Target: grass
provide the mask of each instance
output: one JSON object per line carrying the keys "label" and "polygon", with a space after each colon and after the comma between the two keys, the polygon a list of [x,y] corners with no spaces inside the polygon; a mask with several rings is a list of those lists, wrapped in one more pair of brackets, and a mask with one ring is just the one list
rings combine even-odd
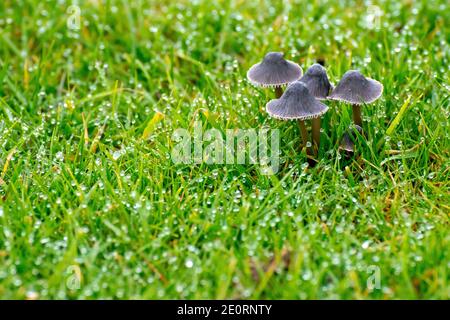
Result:
{"label": "grass", "polygon": [[[82,30],[70,30],[67,26],[69,1],[7,0],[0,2],[0,256],[0,299],[146,298],[421,299],[448,299],[450,182],[449,151],[450,7],[446,1],[373,1],[381,13],[378,27],[372,28],[366,5],[361,1],[153,1],[80,1]],[[272,91],[253,87],[245,79],[246,70],[270,51],[282,51],[305,69],[319,59],[325,60],[330,79],[335,84],[347,69],[360,69],[362,73],[385,84],[383,97],[362,110],[368,140],[359,142],[358,155],[347,160],[337,152],[340,137],[351,122],[351,106],[336,102],[325,102],[331,108],[324,118],[320,162],[313,168],[307,167],[305,154],[298,151],[299,135],[297,124],[270,119],[264,111],[265,103],[274,96]],[[171,162],[172,133],[177,127],[192,130],[195,119],[202,121],[204,129],[215,127],[221,129],[270,127],[281,129],[281,170],[274,176],[262,176],[255,165],[181,165]],[[371,290],[368,282],[381,284]]]}

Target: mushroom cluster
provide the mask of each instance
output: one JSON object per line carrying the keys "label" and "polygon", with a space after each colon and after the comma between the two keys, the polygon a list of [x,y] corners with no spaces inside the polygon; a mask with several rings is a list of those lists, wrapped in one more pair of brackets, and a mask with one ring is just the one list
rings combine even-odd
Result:
{"label": "mushroom cluster", "polygon": [[[329,108],[321,101],[326,100],[337,100],[346,102],[352,105],[353,120],[355,127],[346,132],[343,137],[339,149],[349,154],[353,153],[355,148],[354,141],[357,133],[364,137],[363,122],[361,111],[361,106],[374,102],[382,95],[383,85],[378,81],[365,77],[357,70],[347,71],[335,87],[331,85],[325,68],[319,64],[313,64],[302,77],[302,68],[297,64],[284,58],[283,53],[271,52],[267,54],[261,62],[254,65],[247,71],[247,78],[252,84],[263,87],[275,87],[275,98],[266,104],[266,111],[272,117],[284,120],[298,120],[302,142],[302,148],[306,146],[307,155],[318,155],[321,131],[321,116],[327,112]],[[308,147],[308,132],[305,122],[311,118],[312,148]],[[282,86],[287,86],[284,94]]]}

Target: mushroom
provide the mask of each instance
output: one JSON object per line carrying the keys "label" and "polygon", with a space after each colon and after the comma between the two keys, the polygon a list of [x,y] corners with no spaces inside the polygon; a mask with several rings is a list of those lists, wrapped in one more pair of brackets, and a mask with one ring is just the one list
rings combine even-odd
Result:
{"label": "mushroom", "polygon": [[323,100],[327,98],[330,92],[333,88],[329,81],[325,68],[318,63],[312,65],[300,79],[299,81],[303,82],[314,97],[320,100]]}
{"label": "mushroom", "polygon": [[354,153],[355,149],[355,142],[357,137],[356,132],[357,130],[359,134],[363,135],[363,131],[361,127],[358,125],[356,125],[352,128],[351,128],[345,132],[342,139],[340,144],[339,149],[345,151],[347,155]]}
{"label": "mushroom", "polygon": [[312,129],[313,141],[318,151],[320,143],[320,118],[328,109],[328,107],[314,98],[310,93],[305,84],[299,81],[297,81],[290,84],[282,96],[278,99],[274,99],[268,102],[266,106],[266,110],[269,114],[272,117],[285,120],[297,120],[300,128],[303,142],[303,146],[307,144],[308,138],[308,134],[304,120],[312,119]]}
{"label": "mushroom", "polygon": [[247,73],[247,78],[252,84],[263,87],[275,87],[276,98],[280,98],[283,92],[281,86],[297,81],[302,75],[302,69],[298,64],[284,59],[284,54],[279,52],[270,52],[265,55],[263,61],[252,66]]}
{"label": "mushroom", "polygon": [[352,104],[353,112],[353,120],[356,125],[362,127],[361,104],[368,104],[373,102],[381,96],[383,89],[383,85],[378,81],[365,77],[357,70],[351,70],[346,72],[338,84],[329,96],[330,99],[344,101]]}

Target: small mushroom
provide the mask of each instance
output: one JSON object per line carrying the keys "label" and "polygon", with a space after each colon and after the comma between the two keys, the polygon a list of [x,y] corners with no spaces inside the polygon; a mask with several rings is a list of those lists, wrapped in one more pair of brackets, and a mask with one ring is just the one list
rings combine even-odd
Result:
{"label": "small mushroom", "polygon": [[328,109],[328,107],[314,98],[310,93],[305,84],[299,81],[297,81],[290,84],[280,99],[274,99],[268,102],[266,106],[266,110],[272,117],[285,120],[298,120],[303,142],[303,146],[307,144],[308,138],[307,130],[304,121],[308,119],[312,119],[312,128],[313,142],[317,151],[320,144],[320,127],[321,123],[320,118]]}
{"label": "small mushroom", "polygon": [[323,100],[327,98],[330,92],[333,88],[329,81],[325,68],[318,63],[312,65],[300,79],[299,81],[303,82],[314,97],[320,100]]}
{"label": "small mushroom", "polygon": [[338,84],[329,96],[330,99],[344,101],[352,104],[353,112],[353,120],[356,125],[362,127],[361,104],[368,104],[373,102],[381,96],[383,89],[383,85],[378,81],[365,77],[357,70],[351,70],[346,72]]}
{"label": "small mushroom", "polygon": [[252,66],[247,73],[247,78],[252,84],[263,87],[275,87],[276,96],[277,98],[281,97],[283,91],[281,87],[297,80],[302,76],[302,69],[298,64],[284,59],[283,53],[277,52],[270,52],[265,55],[263,61]]}
{"label": "small mushroom", "polygon": [[358,125],[356,125],[352,128],[351,128],[345,132],[342,139],[340,144],[339,149],[345,151],[347,155],[350,155],[354,153],[355,149],[355,142],[357,137],[356,132],[357,130],[359,134],[363,135],[363,131],[361,127]]}

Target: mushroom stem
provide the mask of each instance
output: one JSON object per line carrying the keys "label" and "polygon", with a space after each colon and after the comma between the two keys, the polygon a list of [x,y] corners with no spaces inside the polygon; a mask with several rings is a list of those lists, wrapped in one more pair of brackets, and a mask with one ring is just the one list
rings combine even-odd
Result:
{"label": "mushroom stem", "polygon": [[275,86],[275,94],[277,99],[281,97],[283,93],[283,90],[281,86],[277,86],[276,88]]}
{"label": "mushroom stem", "polygon": [[320,133],[321,125],[321,118],[319,117],[312,119],[312,135],[314,150],[315,155],[319,154],[318,153],[319,148],[320,144],[320,139],[321,131]]}
{"label": "mushroom stem", "polygon": [[362,127],[362,119],[361,110],[361,106],[357,104],[353,104],[352,107],[353,120],[355,124],[361,127]]}
{"label": "mushroom stem", "polygon": [[[298,124],[301,132],[302,142],[302,146],[301,144],[302,149],[307,145],[308,139],[308,132],[304,121],[302,120],[298,120]],[[306,151],[309,156],[310,152],[309,154],[309,149],[308,147]]]}

